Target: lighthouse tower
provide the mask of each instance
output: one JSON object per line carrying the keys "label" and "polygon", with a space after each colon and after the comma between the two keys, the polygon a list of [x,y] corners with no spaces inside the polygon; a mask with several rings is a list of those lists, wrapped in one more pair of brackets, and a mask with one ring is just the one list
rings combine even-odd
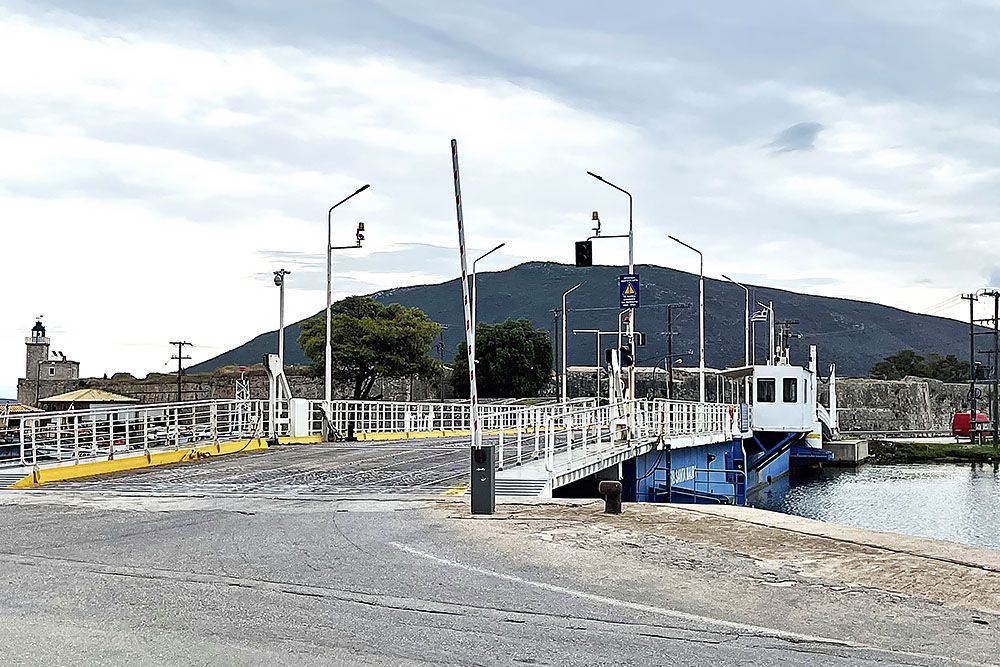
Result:
{"label": "lighthouse tower", "polygon": [[18,381],[18,402],[27,405],[38,406],[39,400],[79,388],[79,362],[69,360],[60,352],[51,353],[51,342],[40,316],[30,331],[30,335],[25,338],[26,354],[25,376]]}
{"label": "lighthouse tower", "polygon": [[50,340],[47,336],[45,327],[39,317],[31,330],[30,335],[25,338],[26,350],[26,366],[25,379],[35,379],[40,365],[49,360],[50,352]]}

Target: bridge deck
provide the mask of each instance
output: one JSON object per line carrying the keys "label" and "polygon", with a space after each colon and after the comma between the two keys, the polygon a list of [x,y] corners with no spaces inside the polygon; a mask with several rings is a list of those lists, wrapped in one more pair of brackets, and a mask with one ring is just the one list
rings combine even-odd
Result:
{"label": "bridge deck", "polygon": [[162,467],[49,485],[44,488],[127,493],[214,495],[225,494],[280,496],[313,496],[388,493],[412,493],[436,495],[467,482],[469,465],[467,438],[440,438],[418,441],[387,441],[376,443],[326,443],[303,445],[276,445],[265,451]]}

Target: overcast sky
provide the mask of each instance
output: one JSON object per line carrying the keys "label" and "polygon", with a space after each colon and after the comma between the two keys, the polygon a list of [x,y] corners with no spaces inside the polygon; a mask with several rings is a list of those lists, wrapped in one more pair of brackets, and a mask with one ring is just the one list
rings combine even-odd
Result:
{"label": "overcast sky", "polygon": [[[954,296],[1000,279],[997,221],[1000,214],[1000,1],[898,0],[740,2],[608,2],[604,0],[477,2],[466,0],[173,2],[0,0],[0,249],[7,282],[0,318],[0,396],[10,395],[23,367],[23,341],[36,315],[44,314],[55,349],[82,363],[83,374],[167,370],[171,340],[189,339],[198,362],[276,326],[277,296],[270,273],[289,268],[289,321],[322,309],[326,208],[367,181],[373,187],[336,212],[335,244],[350,244],[359,219],[368,226],[365,249],[335,255],[336,296],[450,278],[459,273],[448,140],[459,139],[470,253],[508,242],[487,264],[497,270],[532,258],[572,262],[572,242],[589,233],[591,209],[600,210],[606,234],[625,231],[626,198],[585,175],[588,168],[629,188],[635,195],[637,261],[697,271],[697,256],[665,239],[671,233],[704,250],[706,273],[807,292],[877,301],[921,312],[963,316]],[[624,262],[626,244],[608,241],[595,249],[598,263]]]}

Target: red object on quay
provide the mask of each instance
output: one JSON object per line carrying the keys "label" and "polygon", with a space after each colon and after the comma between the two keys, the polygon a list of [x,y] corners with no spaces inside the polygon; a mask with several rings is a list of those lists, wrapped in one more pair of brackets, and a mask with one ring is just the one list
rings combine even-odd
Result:
{"label": "red object on quay", "polygon": [[[952,435],[956,437],[971,437],[971,411],[953,413],[952,422]],[[985,413],[976,411],[976,433],[979,435],[992,435],[992,429],[983,427],[984,424],[988,427],[990,421],[989,416]]]}

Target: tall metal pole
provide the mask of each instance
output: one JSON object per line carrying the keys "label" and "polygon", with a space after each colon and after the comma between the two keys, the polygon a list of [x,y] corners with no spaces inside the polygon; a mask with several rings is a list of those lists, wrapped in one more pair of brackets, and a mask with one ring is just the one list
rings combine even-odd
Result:
{"label": "tall metal pole", "polygon": [[[741,288],[745,291],[745,307],[744,312],[745,346],[744,365],[749,367],[751,358],[750,323],[750,291],[748,287],[723,274],[722,277]],[[749,403],[749,388],[750,378],[748,375],[744,380],[744,400]]]}
{"label": "tall metal pole", "polygon": [[600,350],[601,352],[600,339],[600,331],[595,336],[595,359],[596,363],[595,368],[595,390],[596,392],[595,397],[597,400],[597,405],[600,405],[601,391],[600,372],[601,374]]}
{"label": "tall metal pole", "polygon": [[[332,247],[332,212],[339,206],[369,188],[371,184],[365,184],[350,195],[341,200],[328,209],[328,230],[326,260],[326,332],[325,355],[324,391],[325,407],[328,411],[332,398],[332,346],[331,342],[332,330],[332,251],[336,248]],[[360,236],[356,246],[345,246],[348,247],[360,247]]]}
{"label": "tall metal pole", "polygon": [[285,295],[284,280],[279,287],[279,325],[278,348],[279,364],[283,370],[284,365],[284,325]]}
{"label": "tall metal pole", "polygon": [[[491,254],[505,246],[505,242],[499,244],[473,261],[471,292],[472,306],[472,325],[474,329],[478,326],[477,312],[477,299],[478,295],[477,286],[477,263]],[[473,352],[475,357],[475,348]]]}
{"label": "tall metal pole", "polygon": [[567,376],[568,358],[567,349],[568,345],[567,336],[567,324],[568,320],[567,299],[568,295],[580,287],[584,283],[580,282],[562,294],[562,363],[561,400],[565,405],[567,398]]}
{"label": "tall metal pole", "polygon": [[773,302],[769,302],[768,308],[769,316],[769,344],[768,365],[774,365],[775,345],[775,326],[774,319]]}
{"label": "tall metal pole", "polygon": [[667,236],[672,240],[685,247],[697,253],[699,257],[699,402],[705,402],[705,339],[704,314],[704,275],[703,254],[701,251],[673,236]]}
{"label": "tall metal pole", "polygon": [[673,399],[673,349],[672,342],[673,338],[672,315],[673,310],[672,305],[667,305],[667,362],[668,384],[667,399]]}
{"label": "tall metal pole", "polygon": [[990,386],[990,395],[989,399],[991,428],[992,434],[991,440],[995,448],[1000,446],[1000,395],[998,391],[1000,380],[998,374],[1000,363],[1000,291],[992,289],[983,289],[978,294],[994,298],[994,316],[986,321],[992,322],[993,326],[992,375]]}
{"label": "tall metal pole", "polygon": [[274,272],[274,279],[275,285],[279,287],[279,317],[278,340],[278,351],[279,363],[282,369],[284,368],[284,344],[285,328],[284,324],[285,302],[285,276],[292,272],[283,269]]}
{"label": "tall metal pole", "polygon": [[970,441],[974,441],[976,436],[977,415],[976,404],[975,349],[974,310],[974,303],[977,299],[976,294],[962,294],[961,299],[969,301],[969,338],[970,342],[969,346],[970,354],[969,360],[970,366],[970,389],[969,393],[970,409]]}
{"label": "tall metal pole", "polygon": [[476,332],[472,325],[472,304],[470,296],[470,284],[468,279],[464,221],[463,217],[460,184],[457,142],[454,138],[451,142],[457,223],[458,231],[465,320],[467,356],[469,371],[470,398],[471,442],[472,448],[479,448],[481,444],[481,436],[478,415],[478,396],[474,354],[475,338]]}
{"label": "tall metal pole", "polygon": [[[588,175],[627,195],[629,200],[629,230],[628,234],[629,250],[629,275],[634,274],[634,236],[633,213],[633,198],[631,193],[623,188],[605,179],[601,176],[587,170]],[[629,320],[627,334],[628,342],[635,355],[634,335],[635,315],[634,308],[629,308]],[[629,368],[629,390],[628,399],[631,401],[634,397],[635,373],[635,367],[633,363]]]}

